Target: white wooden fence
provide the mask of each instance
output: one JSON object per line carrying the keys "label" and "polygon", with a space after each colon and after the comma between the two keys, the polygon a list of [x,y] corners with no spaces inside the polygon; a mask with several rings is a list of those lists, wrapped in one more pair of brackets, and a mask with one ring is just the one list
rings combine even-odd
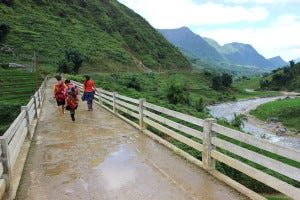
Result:
{"label": "white wooden fence", "polygon": [[[214,176],[235,188],[252,199],[266,199],[218,171],[215,166],[217,161],[225,164],[269,186],[293,199],[300,199],[300,189],[264,172],[234,158],[231,154],[239,156],[252,162],[297,181],[300,182],[300,151],[277,145],[270,142],[217,124],[214,119],[201,119],[178,112],[146,102],[145,99],[136,99],[124,96],[114,92],[110,92],[100,89],[96,97],[96,102],[103,107],[137,128],[145,134],[161,143],[207,171]],[[0,153],[1,157],[0,168],[0,198],[10,199],[14,198],[15,192],[17,187],[12,188],[11,180],[14,172],[12,170],[16,162],[22,146],[27,137],[31,140],[44,98],[46,84],[45,80],[26,106],[22,106],[20,114],[0,139]],[[259,153],[235,144],[229,140],[221,139],[225,137],[267,151],[294,161],[297,163],[296,167],[279,161]],[[161,132],[202,153],[202,161],[196,158],[184,151],[169,142],[168,138],[163,138],[150,131],[151,129]],[[82,84],[75,82],[81,90],[82,90]],[[21,177],[20,174],[17,181],[17,185]],[[225,153],[225,151],[232,154]]]}
{"label": "white wooden fence", "polygon": [[[14,174],[13,169],[17,161],[17,158],[26,139],[26,137],[31,140],[37,123],[37,119],[39,116],[44,97],[47,79],[45,79],[39,88],[31,98],[27,105],[21,107],[21,111],[20,113],[11,125],[6,131],[0,138],[0,146],[1,144],[0,153],[1,157],[0,168],[0,199],[13,199],[15,195],[21,176],[21,174]],[[14,177],[14,182],[16,185],[11,184]],[[24,164],[23,162],[21,167],[23,170]]]}
{"label": "white wooden fence", "polygon": [[[137,128],[147,135],[168,147],[192,162],[200,166],[214,176],[223,181],[252,199],[265,199],[265,198],[249,189],[218,171],[215,166],[217,161],[225,164],[255,179],[293,199],[300,199],[300,189],[292,185],[236,159],[231,155],[234,154],[273,171],[300,182],[300,151],[275,144],[263,139],[234,130],[217,124],[214,119],[201,119],[149,103],[144,99],[135,99],[121,95],[115,92],[110,92],[100,89],[96,95],[96,102],[103,107]],[[202,153],[202,160],[197,159],[149,130],[149,126],[185,144]],[[229,140],[221,139],[225,136],[240,143],[244,143],[286,158],[295,161],[297,167],[289,165],[259,153],[235,144]],[[78,87],[82,90],[82,84],[75,82]],[[229,155],[222,152],[231,152]]]}

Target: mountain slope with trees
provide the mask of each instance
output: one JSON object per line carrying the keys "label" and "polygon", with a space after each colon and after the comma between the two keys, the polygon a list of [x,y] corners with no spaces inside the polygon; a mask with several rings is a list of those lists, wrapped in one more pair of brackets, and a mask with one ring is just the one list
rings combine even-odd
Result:
{"label": "mountain slope with trees", "polygon": [[51,66],[55,65],[60,60],[64,58],[64,52],[72,50],[80,52],[84,56],[83,68],[87,71],[142,71],[162,69],[190,69],[190,65],[188,61],[181,53],[178,49],[171,44],[163,37],[140,16],[115,0],[105,0],[101,1],[85,0],[70,0],[66,1],[60,0],[27,0],[23,1],[19,0],[8,0],[4,1],[0,1],[0,24],[4,24],[9,27],[9,31],[4,41],[1,42],[0,59],[2,63],[17,62],[31,64],[34,50],[39,57],[40,63]]}
{"label": "mountain slope with trees", "polygon": [[276,70],[272,71],[273,72],[264,76],[264,77],[260,82],[260,88],[262,89],[275,90],[279,90],[283,91],[286,90],[300,92],[300,62],[296,63],[292,60],[293,61],[289,61],[290,65]]}

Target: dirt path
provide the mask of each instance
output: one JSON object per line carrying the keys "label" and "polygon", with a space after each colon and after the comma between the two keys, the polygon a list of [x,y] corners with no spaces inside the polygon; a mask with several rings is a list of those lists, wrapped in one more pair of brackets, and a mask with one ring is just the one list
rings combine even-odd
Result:
{"label": "dirt path", "polygon": [[81,102],[76,115],[76,123],[72,122],[68,113],[61,117],[58,113],[51,93],[52,79],[47,88],[45,101],[37,129],[17,195],[17,199],[24,200],[69,200],[80,199],[84,200],[111,199],[174,199],[204,199],[208,200],[247,199],[228,186],[218,181],[195,165],[188,163],[183,159],[159,144],[153,141],[128,124],[101,108],[97,106],[92,113],[86,110],[86,105]]}

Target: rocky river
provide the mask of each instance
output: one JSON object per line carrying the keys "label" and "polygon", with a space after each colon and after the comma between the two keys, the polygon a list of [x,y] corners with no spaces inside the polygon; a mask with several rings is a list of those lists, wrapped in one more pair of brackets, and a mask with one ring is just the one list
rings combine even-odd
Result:
{"label": "rocky river", "polygon": [[234,102],[221,103],[216,105],[208,106],[209,112],[213,117],[218,118],[224,119],[228,121],[232,121],[234,113],[239,114],[243,114],[247,115],[248,119],[247,121],[244,121],[244,126],[242,130],[258,137],[267,139],[272,142],[277,143],[284,146],[293,148],[300,149],[300,137],[290,136],[285,135],[287,134],[281,135],[276,135],[275,129],[279,126],[275,123],[271,123],[269,124],[265,122],[260,121],[249,115],[249,112],[257,107],[262,104],[280,99],[286,98],[288,96],[278,96],[280,97],[257,98],[255,99],[245,100]]}

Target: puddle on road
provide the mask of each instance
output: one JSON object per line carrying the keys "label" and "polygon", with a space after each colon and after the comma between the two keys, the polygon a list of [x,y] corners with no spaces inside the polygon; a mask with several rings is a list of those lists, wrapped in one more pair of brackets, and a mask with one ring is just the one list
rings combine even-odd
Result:
{"label": "puddle on road", "polygon": [[65,163],[59,164],[49,164],[45,163],[47,164],[43,164],[44,172],[45,170],[45,175],[50,176],[55,176],[68,171],[69,167],[69,164]]}
{"label": "puddle on road", "polygon": [[75,142],[62,142],[64,143],[51,144],[44,146],[47,148],[51,148],[60,149],[64,150],[72,148],[75,144]]}
{"label": "puddle on road", "polygon": [[118,151],[112,153],[99,165],[95,167],[95,169],[100,171],[101,173],[101,179],[106,182],[105,186],[111,189],[118,189],[127,184],[131,182],[134,182],[135,178],[136,178],[135,167],[130,164],[130,160],[136,156],[134,152],[130,152],[126,149],[124,145],[121,145]]}

